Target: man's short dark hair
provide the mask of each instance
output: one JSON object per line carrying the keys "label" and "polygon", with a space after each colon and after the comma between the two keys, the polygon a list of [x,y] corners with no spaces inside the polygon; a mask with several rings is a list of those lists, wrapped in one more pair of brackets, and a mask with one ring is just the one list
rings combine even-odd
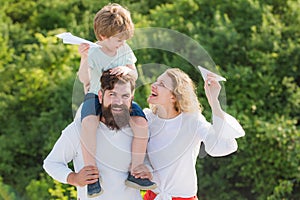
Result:
{"label": "man's short dark hair", "polygon": [[133,94],[135,87],[135,78],[131,75],[130,74],[124,75],[116,75],[110,74],[110,71],[108,70],[103,72],[101,78],[100,77],[101,87],[101,88],[102,91],[115,89],[114,88],[116,83],[121,84],[125,84],[129,82],[131,87],[131,91]]}

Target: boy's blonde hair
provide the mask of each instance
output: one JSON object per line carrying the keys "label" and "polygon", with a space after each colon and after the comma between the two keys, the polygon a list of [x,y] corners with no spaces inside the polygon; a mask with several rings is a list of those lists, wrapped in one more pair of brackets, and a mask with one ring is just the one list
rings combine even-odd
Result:
{"label": "boy's blonde hair", "polygon": [[94,32],[96,37],[98,41],[102,41],[101,36],[109,37],[114,36],[118,37],[118,38],[126,40],[132,37],[134,32],[134,25],[131,18],[129,10],[128,10],[120,5],[115,3],[110,3],[102,8],[101,10],[97,12],[94,18]]}
{"label": "boy's blonde hair", "polygon": [[[174,89],[172,92],[175,97],[176,97],[176,101],[174,105],[176,111],[181,112],[185,112],[189,113],[194,112],[201,112],[202,108],[198,100],[195,90],[195,86],[193,82],[189,76],[181,70],[177,68],[170,68],[165,71],[166,74],[171,78]],[[151,109],[155,114],[157,110],[155,106],[155,105],[151,105]]]}

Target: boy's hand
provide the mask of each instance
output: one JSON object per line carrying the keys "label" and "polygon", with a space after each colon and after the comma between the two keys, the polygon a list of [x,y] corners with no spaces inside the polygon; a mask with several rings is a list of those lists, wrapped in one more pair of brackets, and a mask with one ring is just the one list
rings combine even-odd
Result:
{"label": "boy's hand", "polygon": [[132,170],[131,173],[135,178],[140,178],[144,179],[146,178],[150,180],[152,179],[152,174],[146,165],[142,164],[139,165]]}
{"label": "boy's hand", "polygon": [[119,66],[117,67],[116,67],[110,70],[110,74],[115,75],[126,75],[132,70],[128,67],[124,66]]}
{"label": "boy's hand", "polygon": [[90,45],[86,43],[83,43],[79,45],[78,50],[78,51],[82,58],[83,57],[87,57],[88,55],[88,51],[90,47]]}

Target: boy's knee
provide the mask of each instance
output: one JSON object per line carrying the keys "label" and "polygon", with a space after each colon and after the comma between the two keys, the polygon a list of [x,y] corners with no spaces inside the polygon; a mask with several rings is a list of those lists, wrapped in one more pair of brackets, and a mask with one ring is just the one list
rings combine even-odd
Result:
{"label": "boy's knee", "polygon": [[147,128],[148,127],[148,123],[146,119],[144,117],[138,116],[132,116],[131,118],[133,122],[133,126],[134,125],[141,127]]}
{"label": "boy's knee", "polygon": [[90,115],[86,116],[86,117],[82,119],[82,123],[83,125],[90,124],[94,124],[99,122],[99,117],[94,115]]}

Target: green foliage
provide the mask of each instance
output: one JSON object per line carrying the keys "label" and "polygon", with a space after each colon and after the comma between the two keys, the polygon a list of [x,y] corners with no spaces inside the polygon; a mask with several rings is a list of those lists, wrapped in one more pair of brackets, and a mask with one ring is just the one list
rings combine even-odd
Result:
{"label": "green foliage", "polygon": [[293,185],[294,185],[292,181],[283,180],[285,181],[280,181],[279,185],[274,188],[274,191],[272,195],[267,198],[267,200],[274,200],[281,199],[283,200],[292,198],[292,196],[291,194],[293,190]]}
{"label": "green foliage", "polygon": [[31,180],[30,184],[26,187],[26,190],[27,198],[31,200],[50,199],[59,199],[61,200],[66,199],[64,200],[72,199],[76,199],[77,191],[76,193],[75,187],[60,183],[58,181],[54,180],[50,177],[43,174],[42,173],[39,180]]}
{"label": "green foliage", "polygon": [[30,182],[26,187],[26,195],[28,198],[29,199],[33,200],[46,199],[50,199],[51,196],[48,190],[51,190],[48,188],[53,188],[54,186],[54,182],[52,178],[43,174],[41,174],[39,180],[33,179]]}
{"label": "green foliage", "polygon": [[53,199],[67,200],[72,199],[76,199],[77,195],[77,193],[74,187],[63,184],[56,181],[54,181],[55,187],[54,189],[49,188],[49,193],[50,193]]}
{"label": "green foliage", "polygon": [[3,183],[3,180],[1,176],[0,178],[0,199],[7,200],[13,200],[17,199],[16,195],[9,186]]}
{"label": "green foliage", "polygon": [[[200,101],[203,105],[205,115],[209,119],[211,115],[207,102],[204,98],[203,83],[194,66],[208,62],[229,81],[222,83],[223,88],[221,100],[226,111],[239,119],[246,132],[246,136],[238,139],[239,150],[230,156],[219,158],[206,157],[197,163],[199,182],[198,196],[202,199],[300,199],[300,134],[299,130],[300,118],[300,71],[299,67],[300,53],[300,4],[299,0],[290,0],[284,1],[272,0],[222,0],[142,1],[123,0],[117,2],[129,8],[137,29],[136,34],[129,42],[133,47],[138,60],[139,79],[137,85],[135,100],[143,107],[147,107],[146,99],[150,92],[150,85],[160,73],[169,67],[179,67],[189,74],[195,82]],[[42,162],[59,136],[62,129],[72,120],[73,114],[82,98],[82,88],[76,77],[76,72],[79,66],[79,57],[76,45],[65,45],[53,35],[66,31],[94,41],[93,24],[93,15],[109,1],[84,0],[48,1],[0,0],[0,83],[0,152],[0,199],[66,199],[75,198],[76,193],[73,187],[57,183],[42,170]],[[184,41],[184,45],[158,31],[144,37],[139,30],[148,26],[166,28],[183,34],[204,47],[213,61],[208,60],[188,41]],[[159,48],[150,48],[138,49],[139,45],[148,43],[162,44],[178,52],[174,52]]]}

